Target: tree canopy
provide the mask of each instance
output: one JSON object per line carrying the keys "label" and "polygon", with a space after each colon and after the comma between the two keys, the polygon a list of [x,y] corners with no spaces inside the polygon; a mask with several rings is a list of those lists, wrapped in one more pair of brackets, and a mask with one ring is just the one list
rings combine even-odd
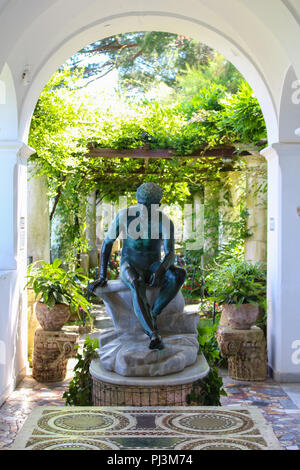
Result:
{"label": "tree canopy", "polygon": [[213,54],[213,50],[207,46],[189,38],[170,33],[153,31],[149,32],[138,32],[121,34],[103,39],[87,46],[71,57],[69,62],[72,70],[77,70],[80,66],[84,71],[85,77],[92,81],[101,78],[117,68],[121,88],[130,92],[143,92],[157,83],[162,82],[171,87],[176,85],[176,77],[188,66],[198,66],[207,64],[209,59]]}

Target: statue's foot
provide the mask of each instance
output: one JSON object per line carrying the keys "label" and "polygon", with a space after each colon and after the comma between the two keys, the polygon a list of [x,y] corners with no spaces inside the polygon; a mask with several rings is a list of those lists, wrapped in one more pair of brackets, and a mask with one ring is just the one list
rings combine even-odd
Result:
{"label": "statue's foot", "polygon": [[165,347],[163,342],[160,336],[156,332],[152,335],[151,340],[149,345],[149,349],[156,349],[161,350]]}

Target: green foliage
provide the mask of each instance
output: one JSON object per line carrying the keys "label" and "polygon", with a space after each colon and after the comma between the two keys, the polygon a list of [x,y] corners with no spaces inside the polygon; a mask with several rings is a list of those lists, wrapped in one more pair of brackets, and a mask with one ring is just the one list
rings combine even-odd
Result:
{"label": "green foliage", "polygon": [[220,399],[221,395],[227,395],[223,387],[223,379],[219,376],[218,367],[224,366],[224,359],[221,358],[217,341],[215,336],[217,329],[217,323],[211,326],[207,325],[201,327],[201,320],[198,329],[199,352],[203,353],[210,367],[209,374],[202,380],[194,384],[191,394],[187,398],[187,403],[191,405],[214,406],[221,406]]}
{"label": "green foliage", "polygon": [[82,354],[78,352],[76,356],[77,362],[74,368],[74,376],[69,385],[69,389],[63,394],[63,398],[66,400],[65,404],[72,406],[92,406],[92,380],[89,372],[90,362],[98,357],[97,348],[99,348],[98,338],[91,338],[87,337],[85,340]]}
{"label": "green foliage", "polygon": [[253,143],[255,144],[266,137],[266,130],[265,123],[258,101],[249,85],[244,81],[235,95],[228,95],[224,101],[224,111],[221,116],[218,125],[221,133],[225,135],[228,141],[235,142]]}
{"label": "green foliage", "polygon": [[199,250],[185,250],[185,253],[183,257],[177,257],[177,264],[181,267],[186,270],[186,277],[184,285],[182,287],[182,292],[185,298],[192,298],[199,299],[201,295],[201,281],[203,276],[201,266],[201,260],[203,253],[203,249]]}
{"label": "green foliage", "polygon": [[32,287],[36,296],[41,295],[40,301],[45,304],[51,309],[53,308],[55,304],[63,304],[70,305],[70,310],[79,314],[79,310],[83,310],[88,313],[91,307],[90,303],[85,298],[82,293],[82,287],[80,281],[87,279],[78,271],[72,272],[68,272],[60,267],[61,263],[61,259],[56,259],[53,264],[49,264],[43,261],[38,261],[32,264],[28,267],[27,282],[28,280],[26,287]]}
{"label": "green foliage", "polygon": [[[224,109],[222,102],[226,94],[226,88],[220,85],[214,83],[210,83],[210,84],[203,88],[195,95],[188,100],[181,103],[181,108],[187,116],[188,119],[192,118],[194,114],[200,111],[220,111]],[[205,117],[211,116],[207,112],[204,116]],[[203,120],[203,114],[202,117]]]}
{"label": "green foliage", "polygon": [[209,88],[212,83],[225,88],[228,93],[236,93],[243,80],[242,76],[233,65],[222,56],[216,52],[214,52],[213,56],[209,58],[206,64],[200,65],[191,65],[187,64],[185,69],[181,74],[176,77],[176,82],[178,89],[176,95],[175,92],[172,96],[177,102],[188,101],[192,99],[204,88]]}
{"label": "green foliage", "polygon": [[206,285],[211,298],[221,304],[234,304],[238,305],[251,303],[265,307],[266,285],[266,270],[264,266],[258,263],[254,265],[246,261],[232,260],[225,264],[214,268],[206,278]]}
{"label": "green foliage", "polygon": [[215,335],[218,326],[216,323],[211,326],[205,325],[207,326],[201,326],[201,322],[199,327],[198,325],[198,335],[199,349],[204,355],[206,359],[210,365],[219,365],[220,357],[220,352],[217,341]]}
{"label": "green foliage", "polygon": [[187,404],[197,406],[221,406],[220,396],[227,396],[226,392],[223,388],[223,379],[219,376],[218,369],[212,366],[207,376],[202,380],[194,383],[192,391],[187,397]]}

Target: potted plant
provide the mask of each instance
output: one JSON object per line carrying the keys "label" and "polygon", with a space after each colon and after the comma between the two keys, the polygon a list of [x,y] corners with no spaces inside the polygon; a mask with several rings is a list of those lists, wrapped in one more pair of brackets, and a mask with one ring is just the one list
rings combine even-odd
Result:
{"label": "potted plant", "polygon": [[220,305],[223,305],[223,315],[230,326],[234,329],[250,329],[252,325],[256,322],[259,312],[259,308],[265,306],[266,288],[266,271],[263,265],[259,263],[253,265],[249,262],[245,261],[231,261],[218,268],[213,269],[207,277],[206,282],[207,288],[211,299],[215,301]]}
{"label": "potted plant", "polygon": [[71,313],[77,312],[81,309],[88,313],[91,306],[83,295],[82,288],[80,281],[87,279],[79,271],[72,272],[68,272],[61,268],[61,260],[57,259],[51,264],[41,261],[37,261],[29,266],[27,277],[28,281],[26,287],[30,287],[34,290],[36,298],[40,296],[36,309],[36,316],[43,329],[49,331],[59,331],[68,319]]}

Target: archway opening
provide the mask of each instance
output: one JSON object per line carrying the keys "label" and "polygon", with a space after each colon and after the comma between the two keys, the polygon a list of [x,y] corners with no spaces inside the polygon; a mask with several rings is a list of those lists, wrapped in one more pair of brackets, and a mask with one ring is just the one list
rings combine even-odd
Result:
{"label": "archway opening", "polygon": [[[213,257],[219,256],[223,246],[227,246],[226,257],[232,248],[241,259],[245,254],[240,252],[242,241],[251,232],[247,222],[247,211],[243,208],[252,189],[250,179],[265,193],[265,181],[254,181],[255,164],[251,168],[241,184],[243,195],[236,190],[239,178],[233,177],[233,172],[242,172],[248,165],[238,157],[255,156],[262,163],[263,159],[258,157],[260,146],[265,146],[265,132],[263,118],[258,104],[250,88],[243,84],[241,76],[224,58],[207,48],[207,55],[197,68],[190,66],[182,75],[175,91],[169,86],[169,94],[161,93],[162,78],[151,91],[152,95],[145,104],[145,96],[134,96],[131,92],[129,98],[116,99],[116,105],[125,108],[113,115],[111,103],[105,109],[102,102],[101,117],[96,118],[97,131],[89,130],[88,141],[83,142],[86,132],[75,134],[76,146],[65,149],[66,157],[60,170],[58,166],[60,148],[55,138],[54,113],[58,119],[76,115],[75,123],[81,110],[67,101],[61,112],[51,109],[53,103],[59,105],[64,94],[64,84],[70,79],[69,92],[77,102],[83,80],[92,81],[90,69],[96,66],[90,58],[82,71],[84,77],[76,78],[62,70],[44,93],[35,112],[30,143],[34,148],[39,147],[44,163],[43,172],[53,179],[51,192],[54,197],[50,211],[51,220],[63,199],[64,186],[68,186],[67,192],[74,198],[79,195],[78,176],[90,183],[81,193],[83,201],[76,200],[76,212],[70,210],[69,218],[63,219],[62,211],[55,224],[61,227],[60,242],[64,241],[64,247],[71,247],[68,256],[74,257],[75,243],[79,243],[81,251],[76,249],[77,263],[86,268],[86,258],[90,259],[97,275],[98,253],[102,239],[96,233],[96,198],[103,200],[103,194],[114,200],[124,192],[129,198],[142,179],[146,181],[160,181],[168,187],[169,203],[198,203],[206,213],[205,217],[207,225],[206,253],[213,252]],[[206,260],[202,244],[198,248],[197,261],[187,257],[184,263],[194,265],[193,271],[185,286],[188,298],[191,290],[199,299],[203,294],[203,267]],[[260,226],[261,238],[252,240],[255,246],[249,259],[253,261],[265,261],[266,249],[266,206],[260,208]],[[109,38],[86,48],[81,54],[89,53],[91,48],[116,47],[125,48],[125,44],[116,44],[116,38]],[[41,126],[47,126],[47,120],[52,123],[54,135],[46,128],[46,137],[39,146]],[[190,90],[184,83],[192,83],[199,74],[198,93]],[[140,86],[144,86],[144,79],[149,72],[143,75],[144,63],[138,67]],[[72,233],[72,243],[67,238],[67,226],[72,230],[76,224],[77,229],[76,236]],[[77,175],[72,179],[67,175],[77,165],[82,166]],[[87,198],[91,200],[93,219],[87,213]],[[88,127],[92,127],[92,115],[85,110]],[[162,60],[162,64],[154,64],[154,77],[159,67],[163,74],[164,64]],[[219,68],[218,83],[212,83],[213,73]],[[71,71],[76,60],[82,64],[83,57],[75,57],[70,63]],[[53,249],[52,260],[60,256],[58,249]],[[128,49],[131,49],[134,33],[129,35]],[[175,40],[190,43],[189,39],[176,36]],[[172,81],[172,69],[163,79]],[[205,188],[201,175],[206,174],[206,182],[211,183]],[[125,58],[124,78],[129,81]],[[232,219],[229,207],[238,209]],[[247,114],[251,124],[248,129],[244,118]],[[85,227],[88,222],[90,234],[88,241]],[[144,155],[128,154],[141,149]],[[116,154],[108,153],[103,147],[110,147]],[[181,87],[182,99],[175,101]],[[261,245],[260,254],[255,253],[257,244]],[[257,172],[265,176],[265,169],[259,168]],[[150,152],[161,151],[160,158]],[[183,257],[178,243],[178,258]],[[204,212],[198,225],[204,224]],[[130,82],[138,83],[135,74]],[[180,170],[175,178],[175,165]],[[85,157],[83,166],[80,162],[81,156]],[[40,218],[36,226],[43,227]],[[41,257],[29,254],[33,260]],[[187,52],[196,54],[185,45]],[[259,116],[254,125],[255,112]],[[209,304],[212,316],[214,306]],[[229,249],[228,240],[234,242]],[[34,242],[30,245],[37,248],[38,244]],[[133,58],[140,52],[133,51]],[[151,33],[143,33],[147,39]],[[231,137],[227,135],[229,127],[231,131]],[[52,139],[53,145],[45,145]],[[101,177],[92,175],[98,171]],[[31,231],[37,237],[37,229]],[[238,136],[243,134],[243,138],[238,141]],[[44,197],[38,197],[40,204]],[[197,233],[202,240],[203,234]],[[65,207],[70,205],[70,198]],[[131,117],[126,121],[126,115]],[[239,238],[236,244],[235,236]],[[92,240],[93,246],[88,244]]]}

